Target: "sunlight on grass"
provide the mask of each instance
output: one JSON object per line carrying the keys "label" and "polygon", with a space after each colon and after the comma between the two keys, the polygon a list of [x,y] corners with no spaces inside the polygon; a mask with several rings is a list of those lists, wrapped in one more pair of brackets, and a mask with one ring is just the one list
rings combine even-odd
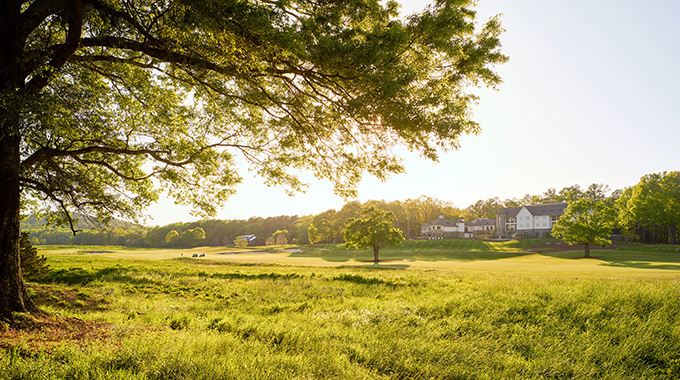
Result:
{"label": "sunlight on grass", "polygon": [[[99,339],[67,342],[40,349],[40,334],[25,334],[13,348],[0,352],[0,378],[19,379],[106,378],[145,379],[189,378],[194,379],[278,379],[529,378],[678,378],[680,367],[680,284],[677,271],[634,267],[613,259],[641,254],[603,251],[604,259],[574,259],[574,251],[550,255],[497,251],[469,251],[467,261],[450,257],[462,257],[459,251],[451,251],[445,258],[430,261],[445,269],[392,269],[382,266],[305,266],[241,263],[224,260],[178,258],[167,260],[136,258],[123,259],[99,255],[49,253],[52,272],[41,284],[29,284],[29,293],[45,310],[81,320],[112,325],[111,332]],[[672,265],[676,256],[668,252],[664,260],[649,265]],[[342,252],[340,247],[312,247],[314,252]],[[267,255],[292,261],[291,252]],[[408,250],[398,247],[390,255],[407,255]],[[488,255],[504,255],[501,259],[491,260]],[[409,253],[419,257],[430,250]]]}
{"label": "sunlight on grass", "polygon": [[[678,247],[656,246],[627,246],[614,249],[593,251],[593,259],[582,259],[582,252],[575,250],[532,253],[525,250],[531,247],[548,242],[557,247],[555,239],[529,239],[494,242],[465,239],[447,239],[443,240],[406,240],[401,246],[387,247],[380,251],[381,267],[391,268],[434,269],[492,271],[609,274],[661,274],[680,270],[680,258],[675,251]],[[201,247],[190,249],[120,249],[116,247],[67,247],[40,249],[51,261],[69,260],[73,257],[81,257],[84,262],[90,263],[121,259],[134,263],[138,261],[175,259],[189,261],[209,261],[265,265],[285,265],[322,267],[331,266],[372,266],[372,252],[368,250],[348,250],[340,243],[308,246],[278,246],[241,248],[225,247]],[[191,258],[194,253],[206,255],[198,258]]]}

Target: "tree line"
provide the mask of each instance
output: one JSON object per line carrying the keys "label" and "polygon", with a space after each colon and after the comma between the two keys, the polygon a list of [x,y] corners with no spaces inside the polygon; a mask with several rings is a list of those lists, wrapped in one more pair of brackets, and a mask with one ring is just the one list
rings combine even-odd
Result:
{"label": "tree line", "polygon": [[276,216],[267,218],[255,217],[245,220],[206,220],[184,223],[180,222],[167,225],[148,228],[140,226],[124,228],[120,227],[110,229],[102,228],[81,230],[74,235],[71,230],[63,228],[37,228],[34,223],[31,228],[23,230],[30,233],[31,244],[66,245],[116,245],[120,246],[168,248],[188,248],[198,246],[228,246],[233,245],[237,237],[244,235],[256,235],[255,245],[264,245],[278,242],[282,244],[290,243],[299,244],[307,244],[307,229],[309,217],[287,216]]}
{"label": "tree line", "polygon": [[294,244],[343,243],[346,220],[359,217],[363,208],[372,206],[395,213],[394,226],[402,231],[405,238],[418,237],[422,225],[443,216],[449,220],[487,218],[495,218],[499,209],[535,204],[561,202],[572,203],[583,198],[605,202],[616,211],[615,232],[623,235],[630,241],[649,243],[677,243],[677,226],[680,221],[680,172],[662,173],[644,175],[637,185],[613,191],[605,184],[593,184],[585,188],[575,185],[560,189],[550,188],[540,194],[502,200],[497,197],[477,201],[465,208],[457,208],[450,202],[426,196],[417,198],[391,202],[372,200],[362,203],[355,201],[348,202],[340,210],[330,209],[315,215],[301,216],[254,217],[247,220],[206,220],[187,223],[177,223],[150,228],[135,226],[85,230],[75,235],[64,229],[33,229],[28,231],[34,244],[115,245],[142,247],[164,247],[177,248],[200,246],[232,246],[238,237],[244,235],[256,235],[255,245],[290,243]]}

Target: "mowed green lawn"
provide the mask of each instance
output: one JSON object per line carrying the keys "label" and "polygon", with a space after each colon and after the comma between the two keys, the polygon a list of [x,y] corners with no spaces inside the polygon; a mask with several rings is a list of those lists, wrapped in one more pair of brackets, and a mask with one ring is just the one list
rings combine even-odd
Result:
{"label": "mowed green lawn", "polygon": [[[625,245],[610,249],[594,249],[590,259],[583,258],[583,252],[551,239],[527,239],[502,242],[490,242],[468,239],[446,239],[442,240],[406,240],[401,246],[383,248],[380,253],[380,267],[397,268],[535,272],[613,274],[677,274],[680,269],[680,246],[657,246]],[[206,255],[192,260],[221,260],[239,263],[254,263],[311,266],[372,266],[373,252],[368,250],[347,250],[340,243],[310,246],[287,246],[238,248],[228,247],[201,247],[190,249],[132,249],[125,247],[40,247],[41,253],[56,260],[63,256],[78,255],[96,256],[126,259],[159,260],[190,258],[194,253]],[[526,251],[541,244],[539,249]]]}
{"label": "mowed green lawn", "polygon": [[[30,294],[43,309],[53,314],[76,318],[77,329],[53,326],[39,331],[22,332],[0,327],[0,379],[505,379],[624,379],[680,379],[680,254],[675,246],[633,246],[593,252],[594,259],[581,259],[582,251],[551,251],[544,239],[494,243],[463,240],[409,241],[380,253],[384,262],[374,267],[370,251],[347,251],[337,245],[268,248],[271,253],[238,253],[219,248],[198,248],[194,250],[128,250],[111,247],[54,247],[42,250],[53,269],[45,280],[28,284]],[[523,250],[541,243],[547,252],[529,253]],[[191,258],[193,252],[205,253],[205,257]]]}

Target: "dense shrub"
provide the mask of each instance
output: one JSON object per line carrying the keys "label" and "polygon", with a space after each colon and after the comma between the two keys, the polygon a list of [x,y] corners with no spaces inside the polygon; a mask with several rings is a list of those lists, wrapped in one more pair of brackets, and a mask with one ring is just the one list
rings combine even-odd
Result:
{"label": "dense shrub", "polygon": [[44,255],[38,256],[37,250],[31,243],[28,233],[22,231],[20,241],[20,258],[21,270],[24,278],[31,280],[35,280],[43,278],[48,273],[50,269],[47,263],[47,260]]}

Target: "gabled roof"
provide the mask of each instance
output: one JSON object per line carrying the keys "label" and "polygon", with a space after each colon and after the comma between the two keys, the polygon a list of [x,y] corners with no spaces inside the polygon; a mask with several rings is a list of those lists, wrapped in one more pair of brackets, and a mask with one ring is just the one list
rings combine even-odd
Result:
{"label": "gabled roof", "polygon": [[458,221],[451,221],[447,219],[443,218],[439,218],[439,219],[423,224],[422,227],[423,228],[430,226],[436,225],[449,226],[457,226]]}
{"label": "gabled roof", "polygon": [[247,239],[248,242],[251,242],[256,240],[258,236],[251,234],[247,235],[240,235]]}
{"label": "gabled roof", "polygon": [[554,203],[525,206],[530,213],[534,216],[557,215],[561,215],[564,213],[564,209],[569,205],[565,202],[561,202],[559,203]]}
{"label": "gabled roof", "polygon": [[482,218],[478,218],[477,220],[465,222],[466,227],[467,226],[481,226],[496,225],[496,220],[494,219]]}
{"label": "gabled roof", "polygon": [[[568,204],[565,202],[561,202],[557,203],[552,203],[523,206],[534,216],[557,215],[562,215],[564,211]],[[503,208],[496,213],[499,215],[504,214],[506,218],[510,218],[515,217],[518,213],[523,207],[516,208]]]}
{"label": "gabled roof", "polygon": [[504,214],[506,218],[509,218],[516,217],[517,214],[521,208],[517,207],[518,208],[504,208],[497,211],[497,215],[502,214]]}

